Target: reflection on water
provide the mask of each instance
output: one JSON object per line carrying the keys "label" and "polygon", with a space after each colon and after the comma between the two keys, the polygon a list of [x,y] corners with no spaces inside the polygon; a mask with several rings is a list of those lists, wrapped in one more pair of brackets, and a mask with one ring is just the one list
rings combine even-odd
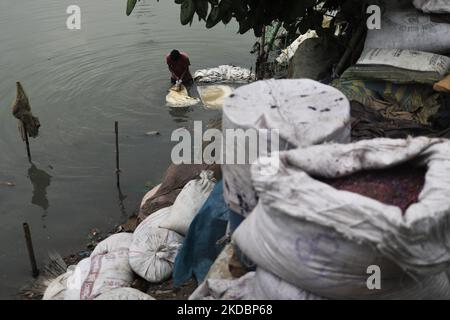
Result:
{"label": "reflection on water", "polygon": [[[239,26],[235,23],[206,30],[204,23],[194,22],[189,28],[179,23],[180,6],[171,1],[140,0],[131,16],[125,16],[124,1],[98,0],[76,0],[82,11],[82,30],[67,30],[66,25],[68,1],[42,0],[1,1],[0,8],[0,181],[13,180],[17,186],[11,190],[0,184],[0,235],[0,299],[13,296],[29,275],[22,271],[29,266],[27,256],[10,243],[16,243],[22,236],[15,226],[20,225],[25,217],[33,226],[33,239],[39,261],[50,250],[68,252],[84,245],[85,231],[95,228],[107,232],[134,208],[138,208],[143,195],[142,187],[146,181],[159,181],[168,167],[173,143],[170,138],[173,131],[181,127],[191,127],[194,120],[206,121],[219,113],[199,106],[183,110],[172,110],[165,105],[165,97],[170,86],[170,75],[164,56],[176,47],[189,53],[192,64],[192,71],[225,64],[248,66],[254,61],[248,52],[255,39],[252,34],[236,35]],[[22,81],[27,90],[33,109],[45,125],[42,135],[31,145],[36,167],[28,164],[23,144],[17,134],[17,127],[8,106],[14,100],[15,81]],[[123,168],[119,189],[115,186],[112,125],[116,120],[121,122],[121,164]],[[43,228],[34,227],[40,222],[35,211],[42,212]],[[151,138],[143,133],[156,130],[161,134]],[[40,163],[52,163],[56,168],[42,167]]]}
{"label": "reflection on water", "polygon": [[117,180],[117,184],[116,184],[118,192],[118,199],[119,207],[123,217],[126,217],[127,215],[127,214],[124,202],[127,198],[127,196],[123,194],[120,183],[120,172],[117,172],[116,174]]}
{"label": "reflection on water", "polygon": [[193,111],[192,107],[187,107],[185,108],[170,108],[169,113],[173,118],[173,121],[177,123],[184,123],[189,121],[189,119],[190,119],[188,114]]}
{"label": "reflection on water", "polygon": [[33,186],[33,194],[31,203],[38,206],[45,210],[49,209],[49,202],[47,196],[47,188],[50,186],[52,177],[45,171],[37,168],[33,163],[28,172],[28,176]]}

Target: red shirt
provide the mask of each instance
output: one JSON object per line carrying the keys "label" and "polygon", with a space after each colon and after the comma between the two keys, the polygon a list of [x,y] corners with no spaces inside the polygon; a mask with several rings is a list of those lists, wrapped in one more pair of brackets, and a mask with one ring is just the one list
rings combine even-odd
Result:
{"label": "red shirt", "polygon": [[189,70],[190,62],[188,55],[184,52],[181,52],[181,56],[180,57],[177,61],[173,61],[170,56],[170,54],[166,55],[166,60],[169,67],[172,72],[172,77],[173,79],[180,78],[186,70],[188,70],[187,71],[184,76],[183,81],[184,82],[192,80],[192,76]]}

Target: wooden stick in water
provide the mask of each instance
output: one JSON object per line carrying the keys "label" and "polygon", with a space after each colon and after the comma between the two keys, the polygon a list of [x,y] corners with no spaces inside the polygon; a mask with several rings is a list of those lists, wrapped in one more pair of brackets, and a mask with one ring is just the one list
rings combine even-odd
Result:
{"label": "wooden stick in water", "polygon": [[28,223],[23,223],[23,228],[24,230],[26,243],[29,255],[29,257],[32,269],[32,275],[35,279],[39,274],[39,270],[38,270],[35,256],[32,242],[30,229]]}
{"label": "wooden stick in water", "polygon": [[119,145],[118,127],[118,121],[115,121],[115,136],[116,154],[116,173],[120,173],[121,172],[120,167],[120,162]]}
{"label": "wooden stick in water", "polygon": [[29,162],[31,162],[32,161],[31,156],[30,147],[29,143],[28,132],[26,128],[25,123],[22,123],[23,128],[24,132],[25,140],[26,144],[27,154]]}

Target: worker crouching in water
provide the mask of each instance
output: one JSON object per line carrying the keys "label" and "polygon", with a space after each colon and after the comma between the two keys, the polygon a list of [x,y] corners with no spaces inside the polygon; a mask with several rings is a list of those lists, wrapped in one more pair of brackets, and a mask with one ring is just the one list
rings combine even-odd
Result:
{"label": "worker crouching in water", "polygon": [[183,85],[188,88],[192,86],[194,81],[191,74],[189,69],[190,63],[189,57],[188,57],[187,53],[178,51],[179,50],[174,50],[166,56],[166,60],[171,74],[171,80],[172,84]]}

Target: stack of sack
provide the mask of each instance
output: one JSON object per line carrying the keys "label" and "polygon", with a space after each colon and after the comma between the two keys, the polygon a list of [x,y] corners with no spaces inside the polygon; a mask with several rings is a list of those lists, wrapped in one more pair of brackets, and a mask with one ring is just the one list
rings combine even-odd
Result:
{"label": "stack of sack", "polygon": [[[239,163],[227,160],[222,167],[224,186],[224,200],[230,210],[229,215],[229,228],[231,234],[255,207],[257,203],[258,195],[251,181],[251,165],[260,157],[270,156],[272,161],[277,162],[277,152],[290,149],[329,142],[335,142],[346,143],[350,141],[350,111],[349,102],[343,94],[334,88],[309,79],[293,79],[291,80],[272,80],[260,81],[237,89],[233,96],[225,100],[222,128],[226,132],[243,132],[258,137],[258,142],[238,138],[234,141],[225,141],[224,159],[235,157],[241,154],[245,154],[245,162]],[[235,259],[242,268],[249,271],[254,270],[254,263],[235,246]]]}
{"label": "stack of sack", "polygon": [[[142,221],[133,233],[120,233],[111,236],[97,245],[90,257],[83,260],[76,265],[68,268],[67,272],[50,283],[44,295],[44,300],[91,300],[95,299],[104,300],[153,300],[152,297],[131,287],[132,283],[138,276],[150,283],[161,283],[171,278],[174,260],[192,221],[208,198],[215,186],[214,171],[201,171],[198,179],[191,180],[181,189],[172,205],[167,207],[165,206],[150,215]],[[145,203],[154,197],[163,186],[164,183],[148,193],[142,202]]]}
{"label": "stack of sack", "polygon": [[172,277],[173,265],[178,251],[182,244],[186,234],[192,221],[208,198],[215,185],[215,182],[212,171],[202,171],[200,174],[200,179],[191,180],[182,190],[177,197],[173,205],[162,209],[152,214],[141,223],[135,231],[133,235],[133,240],[130,247],[130,257],[129,262],[134,272],[150,283],[160,283]]}
{"label": "stack of sack", "polygon": [[[229,232],[233,232],[241,222],[252,212],[258,201],[258,195],[251,181],[251,165],[255,161],[250,159],[250,153],[259,156],[275,156],[280,149],[285,150],[328,142],[346,143],[350,141],[350,113],[349,102],[342,93],[331,87],[312,80],[302,79],[300,80],[271,80],[257,82],[237,89],[232,97],[226,98],[223,113],[223,129],[244,132],[248,130],[257,134],[275,129],[279,130],[275,136],[280,142],[271,147],[270,139],[261,144],[261,137],[267,137],[262,134],[257,144],[237,139],[236,143],[226,142],[224,160],[230,154],[245,153],[247,164],[234,164],[227,162],[222,166],[223,178],[223,204],[229,208]],[[227,258],[219,257],[211,268],[210,272],[207,276],[200,272],[193,272],[198,281],[205,279],[190,299],[263,299],[269,296],[278,296],[277,292],[263,294],[262,284],[257,287],[258,282],[254,279],[265,279],[264,272],[261,268],[241,279],[230,279],[229,265],[234,258],[238,268],[247,267],[246,258],[233,243],[229,253],[227,249],[223,252]],[[291,298],[310,297],[309,293],[296,289]],[[277,280],[280,288],[288,288],[283,282]],[[220,270],[215,272],[211,274],[211,270]],[[244,272],[241,268],[238,272]]]}
{"label": "stack of sack", "polygon": [[[268,162],[262,161],[252,166],[252,181],[259,195],[259,204],[233,234],[233,239],[244,253],[258,265],[253,284],[246,286],[254,297],[262,298],[261,291],[266,292],[271,299],[296,297],[300,299],[302,293],[305,299],[450,299],[450,285],[447,273],[450,266],[450,233],[448,222],[450,218],[450,177],[441,173],[450,171],[450,142],[445,139],[433,139],[423,137],[406,139],[376,139],[348,144],[324,144],[280,153],[281,167],[275,175],[266,175]],[[380,287],[371,288],[370,271],[372,266],[379,267]],[[282,290],[290,296],[283,295],[277,288],[288,288]]]}
{"label": "stack of sack", "polygon": [[[249,130],[259,136],[258,144],[248,142],[241,139],[234,141],[225,141],[225,151],[223,159],[230,155],[246,154],[246,162],[242,164],[225,163],[222,167],[224,186],[224,196],[226,204],[230,207],[232,214],[236,214],[244,218],[249,214],[256,205],[258,196],[252,185],[250,170],[251,165],[256,159],[251,159],[251,155],[268,156],[282,150],[329,142],[336,142],[345,143],[350,141],[350,111],[349,102],[343,94],[334,88],[312,80],[303,79],[293,80],[272,80],[260,81],[237,89],[232,97],[225,100],[222,127],[224,131],[240,132]],[[275,133],[279,143],[275,146],[276,150],[271,150],[271,133]]]}
{"label": "stack of sack", "polygon": [[172,164],[165,173],[161,184],[146,194],[143,199],[141,205],[138,217],[138,223],[144,221],[147,217],[161,209],[172,206],[180,193],[188,182],[199,178],[200,173],[203,171],[214,171],[214,177],[217,181],[221,179],[221,170],[220,165],[215,164],[211,165],[203,164],[180,164],[178,165]]}
{"label": "stack of sack", "polygon": [[367,108],[375,110],[383,117],[392,121],[400,120],[398,126],[408,128],[404,121],[409,122],[409,126],[416,124],[425,126],[437,130],[447,130],[450,126],[450,57],[450,40],[448,36],[450,29],[448,14],[450,10],[450,2],[438,0],[398,0],[386,2],[382,12],[380,29],[368,30],[363,52],[356,64],[348,68],[339,79],[333,82],[333,86],[343,92],[351,102],[358,102]]}
{"label": "stack of sack", "polygon": [[51,282],[44,294],[43,300],[90,300],[95,299],[112,300],[116,297],[120,297],[131,300],[138,299],[152,300],[151,297],[131,288],[129,288],[134,280],[135,276],[129,262],[130,247],[133,240],[133,234],[121,233],[112,236],[99,243],[92,253],[90,257],[79,262],[76,266],[72,266],[68,268],[67,272]]}

